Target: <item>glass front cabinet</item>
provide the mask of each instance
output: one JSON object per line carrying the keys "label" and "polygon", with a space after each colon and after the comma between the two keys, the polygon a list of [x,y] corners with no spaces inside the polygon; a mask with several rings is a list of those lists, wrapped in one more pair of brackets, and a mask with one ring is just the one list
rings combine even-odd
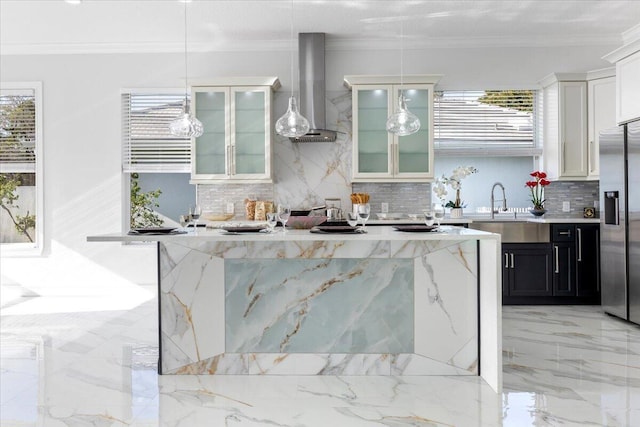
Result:
{"label": "glass front cabinet", "polygon": [[272,94],[279,84],[275,77],[270,85],[242,86],[193,86],[191,91],[192,109],[205,128],[203,135],[192,140],[192,166],[191,183],[208,183],[236,181],[243,182],[272,182]]}
{"label": "glass front cabinet", "polygon": [[[399,78],[392,77],[358,76],[345,76],[345,84],[352,89],[353,127],[353,182],[424,182],[433,180],[433,89],[440,76],[411,76],[410,80],[401,85]],[[420,119],[421,125],[419,132],[406,136],[397,136],[386,132],[386,120],[396,109],[401,90],[408,100],[407,108]]]}

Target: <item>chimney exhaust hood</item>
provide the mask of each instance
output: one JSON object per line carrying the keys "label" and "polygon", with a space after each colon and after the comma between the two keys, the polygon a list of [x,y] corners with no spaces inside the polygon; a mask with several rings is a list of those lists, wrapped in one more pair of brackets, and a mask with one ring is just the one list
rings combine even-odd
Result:
{"label": "chimney exhaust hood", "polygon": [[301,114],[309,121],[310,129],[305,136],[289,138],[293,142],[335,142],[337,135],[336,131],[326,129],[325,84],[325,33],[299,33],[298,37],[300,86],[300,101],[299,105]]}

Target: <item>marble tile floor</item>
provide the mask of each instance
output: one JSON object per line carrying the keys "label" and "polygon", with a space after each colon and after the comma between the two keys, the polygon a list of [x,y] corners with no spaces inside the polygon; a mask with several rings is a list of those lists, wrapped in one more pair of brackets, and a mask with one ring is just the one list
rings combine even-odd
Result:
{"label": "marble tile floor", "polygon": [[497,395],[477,377],[372,377],[186,376],[157,376],[156,371],[157,345],[157,301],[151,293],[149,300],[133,309],[121,310],[111,307],[81,311],[72,298],[24,297],[5,305],[0,312],[1,357],[0,422],[1,427],[28,426],[185,426],[296,426],[463,426],[640,426],[640,328],[603,314],[598,306],[504,306],[504,391]]}

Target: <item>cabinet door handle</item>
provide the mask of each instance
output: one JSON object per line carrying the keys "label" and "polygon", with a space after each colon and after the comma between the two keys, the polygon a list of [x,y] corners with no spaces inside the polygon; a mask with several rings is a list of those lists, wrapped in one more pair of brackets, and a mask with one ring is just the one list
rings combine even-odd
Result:
{"label": "cabinet door handle", "polygon": [[394,175],[398,175],[400,166],[399,161],[400,163],[399,156],[400,156],[399,151],[399,145],[398,143],[394,143],[395,150],[394,151],[394,157],[393,161],[394,167]]}
{"label": "cabinet door handle", "polygon": [[[596,250],[596,257],[597,255],[596,265],[600,266],[600,251],[598,250]],[[600,275],[598,275],[597,284],[597,291],[600,292]],[[598,245],[599,241],[599,229],[596,229],[596,242]]]}
{"label": "cabinet door handle", "polygon": [[509,254],[505,252],[505,268],[509,268],[509,260],[508,256]]}
{"label": "cabinet door handle", "polygon": [[557,274],[559,274],[559,247],[556,245],[554,245],[555,261],[555,271],[553,271]]}
{"label": "cabinet door handle", "polygon": [[231,147],[231,158],[230,156],[231,162],[231,166],[232,164],[231,171],[234,176],[236,173],[235,151],[235,147],[233,144]]}
{"label": "cabinet door handle", "polygon": [[577,244],[578,248],[578,252],[577,261],[580,262],[582,261],[582,237],[581,228],[577,228],[577,240],[578,240]]}
{"label": "cabinet door handle", "polygon": [[227,145],[226,148],[226,173],[227,175],[231,175],[231,165],[230,160],[231,162],[230,149],[230,145]]}
{"label": "cabinet door handle", "polygon": [[511,259],[510,268],[513,269],[514,267],[514,254],[512,253],[510,253],[510,261]]}

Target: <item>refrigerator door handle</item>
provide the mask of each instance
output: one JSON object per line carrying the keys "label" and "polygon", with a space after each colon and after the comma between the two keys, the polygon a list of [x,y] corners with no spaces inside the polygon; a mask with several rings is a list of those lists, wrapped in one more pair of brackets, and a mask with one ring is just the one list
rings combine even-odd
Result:
{"label": "refrigerator door handle", "polygon": [[578,249],[577,260],[578,262],[582,262],[582,232],[581,228],[578,227],[577,230],[577,243]]}
{"label": "refrigerator door handle", "polygon": [[615,208],[614,212],[616,213],[615,225],[619,225],[620,224],[619,221],[619,200],[617,197],[615,200]]}

